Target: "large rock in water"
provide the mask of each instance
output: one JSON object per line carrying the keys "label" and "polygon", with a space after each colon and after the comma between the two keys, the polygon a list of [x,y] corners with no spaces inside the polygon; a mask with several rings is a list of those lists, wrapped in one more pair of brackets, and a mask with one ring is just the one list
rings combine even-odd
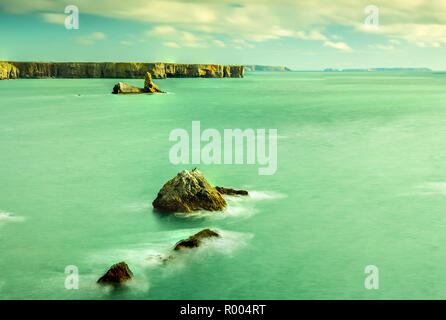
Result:
{"label": "large rock in water", "polygon": [[144,92],[151,93],[163,93],[156,84],[153,83],[151,74],[148,71],[145,76],[144,88]]}
{"label": "large rock in water", "polygon": [[211,238],[216,237],[220,237],[220,235],[216,232],[209,229],[205,229],[191,236],[187,239],[180,240],[175,246],[174,249],[176,251],[180,250],[184,248],[193,248],[198,247],[200,246],[203,239]]}
{"label": "large rock in water", "polygon": [[208,182],[200,171],[195,169],[191,171],[184,170],[176,175],[177,176],[168,181],[161,189],[152,204],[155,210],[162,212],[191,212],[199,210],[217,211],[222,209],[226,206],[226,202],[218,191],[212,186]]}
{"label": "large rock in water", "polygon": [[130,270],[128,266],[125,262],[119,262],[121,263],[114,264],[102,277],[98,279],[97,283],[102,284],[120,284],[132,278],[133,274]]}
{"label": "large rock in water", "polygon": [[144,86],[144,88],[139,88],[128,84],[123,82],[120,82],[114,86],[112,94],[131,94],[152,93],[163,93],[165,92],[161,91],[157,85],[153,83],[151,74],[148,72],[146,72]]}
{"label": "large rock in water", "polygon": [[133,86],[123,82],[117,82],[119,83],[115,85],[113,89],[113,94],[135,94],[144,93],[144,90],[140,88]]}

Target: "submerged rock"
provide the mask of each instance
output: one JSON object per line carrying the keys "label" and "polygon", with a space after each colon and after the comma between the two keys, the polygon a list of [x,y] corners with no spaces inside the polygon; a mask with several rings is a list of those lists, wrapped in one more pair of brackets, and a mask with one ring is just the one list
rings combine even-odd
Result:
{"label": "submerged rock", "polygon": [[246,196],[249,195],[247,190],[234,190],[236,189],[221,187],[217,186],[214,188],[222,194],[231,195],[242,195]]}
{"label": "submerged rock", "polygon": [[205,229],[193,235],[186,239],[181,240],[175,245],[174,250],[176,251],[180,250],[184,248],[192,248],[199,247],[201,244],[203,239],[211,238],[216,237],[221,237],[219,236],[221,235],[216,232],[209,229]]}
{"label": "submerged rock", "polygon": [[114,264],[102,277],[98,279],[97,283],[102,284],[120,284],[132,278],[133,274],[126,263],[124,262],[119,262],[121,263]]}
{"label": "submerged rock", "polygon": [[151,74],[148,72],[146,72],[144,86],[144,88],[139,88],[128,84],[123,82],[119,82],[114,86],[112,94],[131,94],[152,93],[163,93],[165,92],[161,91],[157,85],[153,83]]}
{"label": "submerged rock", "polygon": [[200,171],[195,169],[191,171],[185,170],[177,174],[177,176],[168,181],[161,189],[152,204],[155,210],[162,212],[191,212],[201,210],[216,211],[221,210],[226,206],[226,202],[218,191],[212,186],[208,182]]}

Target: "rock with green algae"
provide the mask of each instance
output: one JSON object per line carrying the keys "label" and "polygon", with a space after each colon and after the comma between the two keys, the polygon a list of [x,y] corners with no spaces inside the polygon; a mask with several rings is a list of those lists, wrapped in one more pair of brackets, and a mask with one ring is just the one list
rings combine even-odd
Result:
{"label": "rock with green algae", "polygon": [[193,171],[184,170],[163,185],[152,205],[156,211],[169,213],[176,212],[190,212],[202,210],[213,211],[219,211],[226,207],[226,202],[218,191],[213,186],[212,187],[199,170],[194,169]]}

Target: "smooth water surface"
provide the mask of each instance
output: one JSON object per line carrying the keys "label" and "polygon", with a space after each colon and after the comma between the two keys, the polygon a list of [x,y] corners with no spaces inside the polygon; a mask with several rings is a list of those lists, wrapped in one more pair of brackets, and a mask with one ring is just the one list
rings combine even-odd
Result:
{"label": "smooth water surface", "polygon": [[[170,94],[119,96],[109,94],[117,79],[77,79],[13,80],[0,82],[0,299],[321,299],[446,298],[446,76],[442,73],[390,73],[249,73],[242,79],[171,79],[154,81]],[[278,129],[278,170],[273,176],[258,175],[259,165],[172,165],[169,160],[169,133],[177,127],[190,131],[193,120],[201,121],[202,130],[213,127],[223,134],[223,129]],[[199,215],[164,215],[153,212],[151,204],[162,185],[179,171],[198,167],[212,184],[250,190],[250,198],[227,198],[229,206],[224,212]],[[218,229],[224,236],[196,250],[183,253],[167,264],[162,264],[159,258],[169,255],[174,243],[204,228]],[[94,283],[112,264],[125,260],[136,277],[120,291],[102,288]],[[79,290],[66,290],[64,268],[75,265],[80,273]],[[365,290],[366,265],[376,265],[379,269],[379,290]],[[142,87],[142,79],[126,81]]]}

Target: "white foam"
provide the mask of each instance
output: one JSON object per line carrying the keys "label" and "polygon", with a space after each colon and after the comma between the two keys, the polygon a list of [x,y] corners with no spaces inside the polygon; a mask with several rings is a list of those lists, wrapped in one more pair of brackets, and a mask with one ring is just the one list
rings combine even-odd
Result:
{"label": "white foam", "polygon": [[[166,232],[160,232],[153,235],[154,241],[141,243],[125,248],[114,249],[101,252],[95,252],[88,256],[88,261],[97,272],[87,276],[92,289],[96,287],[94,284],[99,277],[105,272],[104,263],[107,263],[111,265],[120,261],[125,261],[134,275],[134,280],[126,282],[127,286],[137,290],[148,291],[150,287],[150,278],[155,277],[167,277],[178,272],[194,260],[201,260],[216,254],[231,256],[238,250],[244,247],[249,240],[253,238],[253,234],[236,232],[223,230],[211,227],[210,229],[214,230],[219,233],[222,237],[203,240],[201,247],[190,249],[184,249],[180,251],[174,251],[173,249],[176,243],[182,239],[185,239],[203,229],[203,228],[173,230]],[[162,260],[169,258],[166,262]]]}
{"label": "white foam", "polygon": [[249,196],[242,196],[236,195],[232,196],[228,195],[223,196],[227,203],[227,207],[221,211],[200,211],[189,213],[175,213],[174,215],[179,218],[188,219],[214,219],[216,220],[230,218],[247,218],[259,212],[257,205],[257,201],[281,199],[288,196],[283,194],[272,191],[249,191]]}
{"label": "white foam", "polygon": [[446,195],[446,182],[428,182],[419,185],[415,187],[418,191],[417,190],[416,194],[421,195]]}
{"label": "white foam", "polygon": [[272,200],[285,198],[288,196],[287,195],[279,193],[272,191],[250,191],[249,193],[251,198],[255,200]]}
{"label": "white foam", "polygon": [[20,222],[25,220],[24,217],[16,216],[14,214],[4,211],[0,210],[0,225],[7,222]]}

